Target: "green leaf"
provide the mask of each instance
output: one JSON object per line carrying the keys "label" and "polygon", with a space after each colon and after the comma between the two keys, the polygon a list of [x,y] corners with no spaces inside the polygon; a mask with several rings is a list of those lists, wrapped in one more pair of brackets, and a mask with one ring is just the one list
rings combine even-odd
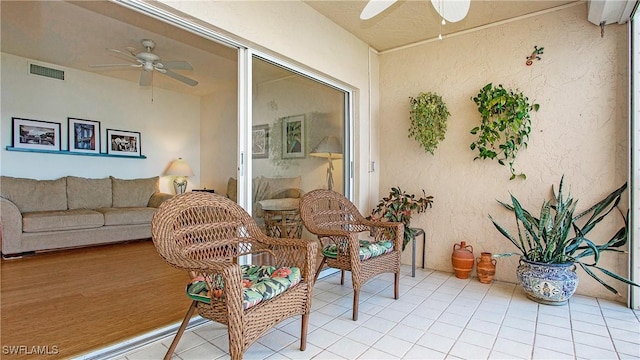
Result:
{"label": "green leaf", "polygon": [[510,165],[511,180],[525,174],[516,174],[512,166],[518,152],[522,147],[526,148],[531,130],[531,120],[528,111],[537,108],[537,104],[530,105],[527,97],[518,91],[506,90],[501,84],[495,87],[490,83],[483,87],[473,99],[481,116],[480,126],[472,127],[471,134],[479,136],[470,147],[472,151],[478,151],[478,155],[473,159],[495,159],[503,166],[507,161]]}
{"label": "green leaf", "polygon": [[[576,262],[592,277],[610,291],[617,293],[613,287],[605,282],[593,269],[597,269],[609,278],[634,286],[639,286],[625,278],[597,265],[604,253],[623,253],[628,240],[628,209],[626,217],[618,208],[622,194],[626,189],[626,183],[589,208],[575,215],[578,201],[572,197],[570,193],[565,193],[564,178],[562,176],[556,193],[556,187],[552,186],[552,199],[543,201],[537,218],[527,211],[515,197],[511,195],[512,205],[498,201],[505,209],[512,212],[515,216],[518,233],[518,238],[514,238],[506,229],[491,219],[497,229],[502,234],[522,252],[524,258],[529,260],[550,263]],[[587,233],[592,230],[615,209],[620,214],[624,224],[608,237],[604,235],[605,243],[595,238],[588,238]],[[589,218],[583,225],[578,224],[579,218]],[[599,238],[604,236],[598,233]]]}

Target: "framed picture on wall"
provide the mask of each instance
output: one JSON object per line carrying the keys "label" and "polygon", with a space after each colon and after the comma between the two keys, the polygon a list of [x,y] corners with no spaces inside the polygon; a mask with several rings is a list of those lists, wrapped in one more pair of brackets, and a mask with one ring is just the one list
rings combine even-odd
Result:
{"label": "framed picture on wall", "polygon": [[107,129],[107,153],[112,155],[133,156],[141,156],[141,132]]}
{"label": "framed picture on wall", "polygon": [[257,159],[265,158],[269,158],[269,127],[268,123],[263,125],[257,125],[253,126],[252,131],[252,158]]}
{"label": "framed picture on wall", "polygon": [[282,124],[282,159],[293,158],[305,158],[305,115],[297,115],[295,116],[291,116],[283,119]]}
{"label": "framed picture on wall", "polygon": [[12,144],[14,148],[57,151],[61,151],[61,124],[56,122],[50,122],[12,117]]}
{"label": "framed picture on wall", "polygon": [[99,154],[101,149],[100,142],[100,122],[98,121],[74,118],[68,117],[68,150],[71,152],[92,153]]}

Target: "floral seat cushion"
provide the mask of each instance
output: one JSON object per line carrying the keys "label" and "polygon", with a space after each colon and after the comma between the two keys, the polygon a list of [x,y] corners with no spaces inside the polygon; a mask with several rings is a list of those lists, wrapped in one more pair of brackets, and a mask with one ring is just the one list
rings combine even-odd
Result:
{"label": "floral seat cushion", "polygon": [[[301,279],[301,272],[299,268],[295,267],[281,267],[250,265],[241,265],[242,274],[243,296],[243,307],[245,310],[262,302],[270,299],[282,293],[291,287],[299,283]],[[207,303],[211,303],[211,298],[222,298],[224,294],[224,285],[220,277],[209,279],[214,288],[211,292],[203,276],[199,276],[192,279],[186,288],[187,295],[194,300]]]}
{"label": "floral seat cushion", "polygon": [[[389,240],[377,242],[372,242],[365,240],[359,240],[360,244],[359,256],[361,261],[362,261],[388,253],[393,250],[393,242]],[[335,259],[337,256],[337,248],[336,244],[329,244],[323,247],[322,252],[324,256]]]}

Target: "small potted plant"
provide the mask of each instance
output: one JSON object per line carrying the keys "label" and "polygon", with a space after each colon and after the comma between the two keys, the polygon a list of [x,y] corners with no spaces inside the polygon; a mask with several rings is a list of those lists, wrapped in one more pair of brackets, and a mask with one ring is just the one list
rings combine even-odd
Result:
{"label": "small potted plant", "polygon": [[431,92],[426,93],[421,93],[416,97],[410,97],[410,125],[408,137],[413,138],[420,143],[425,150],[433,155],[440,141],[444,140],[447,127],[447,119],[450,115],[446,105],[441,96]]}
{"label": "small potted plant", "polygon": [[[423,189],[423,197],[418,198],[413,194],[408,194],[397,187],[392,187],[391,191],[388,197],[384,197],[372,211],[371,215],[366,219],[377,221],[402,222],[404,225],[404,233],[403,250],[408,242],[415,237],[415,230],[410,227],[410,222],[412,213],[422,213],[428,208],[432,207],[433,199],[432,195],[427,197]],[[389,236],[392,238],[396,235],[390,232]]]}
{"label": "small potted plant", "polygon": [[498,163],[502,165],[508,163],[511,173],[511,181],[517,177],[527,178],[524,173],[516,174],[513,166],[520,148],[526,148],[531,128],[530,112],[539,110],[539,104],[530,104],[528,99],[522,92],[505,89],[501,84],[495,87],[490,83],[483,87],[473,99],[482,118],[480,126],[475,127],[469,132],[479,137],[470,146],[471,150],[478,150],[478,155],[473,159],[497,159]]}
{"label": "small potted plant", "polygon": [[[520,255],[521,260],[517,270],[517,274],[527,296],[533,300],[544,304],[559,305],[566,303],[578,286],[578,278],[575,272],[576,264],[611,292],[618,294],[617,290],[603,280],[594,270],[635,287],[640,285],[597,265],[601,255],[606,252],[624,252],[620,249],[628,242],[628,226],[627,219],[617,206],[626,187],[626,183],[586,210],[576,213],[576,201],[568,193],[565,197],[563,190],[563,177],[560,182],[557,195],[552,186],[553,200],[543,202],[539,216],[535,217],[521,206],[520,202],[512,195],[510,204],[497,201],[514,214],[516,221],[517,237],[512,236],[510,232],[490,218],[497,230],[517,248],[519,252],[500,254],[495,256]],[[589,236],[591,231],[612,212],[621,214],[622,226],[606,241],[597,241]],[[581,225],[577,223],[580,218],[589,218]]]}

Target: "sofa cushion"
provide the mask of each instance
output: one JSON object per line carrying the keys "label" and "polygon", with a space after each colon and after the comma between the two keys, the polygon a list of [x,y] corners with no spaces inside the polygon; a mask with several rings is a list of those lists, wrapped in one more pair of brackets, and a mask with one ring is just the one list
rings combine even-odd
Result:
{"label": "sofa cushion", "polygon": [[[290,178],[270,178],[261,176],[253,179],[252,184],[253,198],[254,202],[269,199],[294,198],[299,198],[302,196],[301,183],[301,176]],[[228,180],[226,193],[227,197],[237,203],[237,179],[230,177]]]}
{"label": "sofa cushion", "polygon": [[68,209],[94,209],[108,207],[112,207],[112,184],[111,179],[107,178],[99,179],[94,179],[71,176],[67,176],[67,193]]}
{"label": "sofa cushion", "polygon": [[159,177],[135,179],[128,180],[111,177],[112,182],[113,198],[112,207],[147,207],[149,200],[153,194],[159,191]]}
{"label": "sofa cushion", "polygon": [[263,199],[298,198],[296,197],[301,197],[301,176],[296,177],[288,178],[275,178],[261,177],[259,181],[266,184],[267,191]]}
{"label": "sofa cushion", "polygon": [[226,194],[229,199],[235,202],[237,202],[237,179],[230,177],[228,180],[227,188],[227,192]]}
{"label": "sofa cushion", "polygon": [[299,207],[299,203],[300,199],[298,198],[282,198],[280,199],[269,199],[263,200],[258,202],[263,210],[265,209],[270,210],[285,210],[296,209]]}
{"label": "sofa cushion", "polygon": [[54,211],[47,211],[29,212],[23,213],[23,232],[28,233],[67,230],[71,230],[97,228],[104,225],[104,216],[100,213],[92,210],[84,209],[72,209],[74,210]]}
{"label": "sofa cushion", "polygon": [[157,209],[150,207],[127,207],[125,208],[100,208],[95,210],[104,215],[104,226],[119,225],[150,224],[154,214]]}
{"label": "sofa cushion", "polygon": [[66,178],[62,178],[55,180],[40,180],[2,176],[0,179],[0,195],[5,198],[11,201],[17,206],[21,213],[39,211],[67,210]]}

